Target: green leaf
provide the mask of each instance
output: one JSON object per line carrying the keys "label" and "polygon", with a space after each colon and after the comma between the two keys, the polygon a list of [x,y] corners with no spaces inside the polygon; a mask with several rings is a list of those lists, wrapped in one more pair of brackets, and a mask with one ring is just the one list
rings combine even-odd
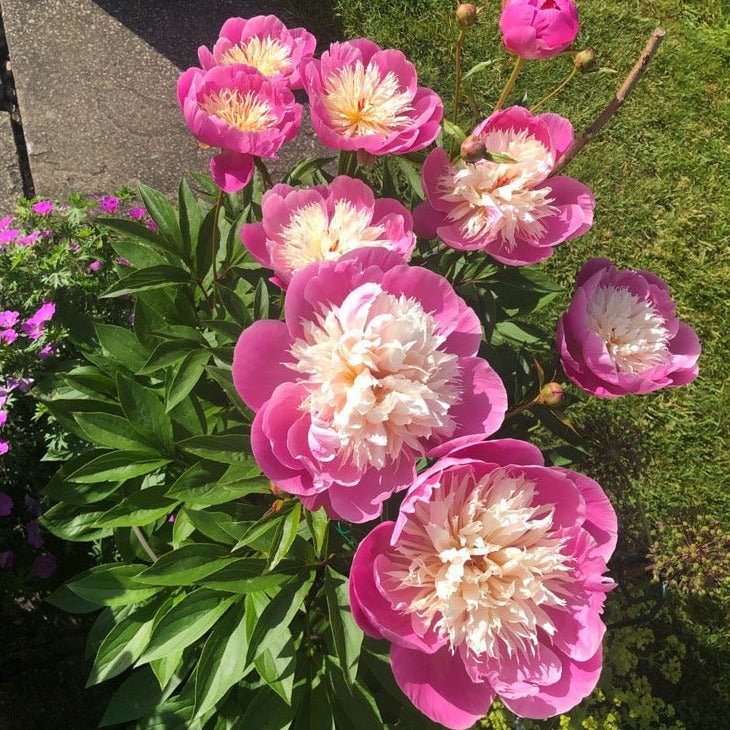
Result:
{"label": "green leaf", "polygon": [[[153,244],[135,240],[122,240],[112,239],[111,244],[117,254],[127,260],[134,269],[143,269],[162,264],[168,263],[168,256],[166,256],[166,250],[161,244],[160,240],[153,234],[154,240]],[[145,225],[141,227],[149,232]]]}
{"label": "green leaf", "polygon": [[284,177],[283,182],[290,185],[295,185],[298,183],[312,183],[316,182],[316,173],[321,172],[324,167],[334,161],[336,157],[321,157],[317,158],[311,157],[306,157],[294,165]]}
{"label": "green leaf", "polygon": [[250,451],[248,454],[248,437],[243,434],[221,434],[209,436],[199,436],[184,440],[178,444],[180,448],[187,452],[206,459],[223,463],[232,464],[247,461],[250,457]]}
{"label": "green leaf", "polygon": [[350,609],[349,600],[348,579],[327,566],[324,584],[330,623],[330,627],[336,652],[344,678],[349,687],[353,687],[357,674],[357,669],[361,646],[363,639],[363,633],[355,622]]}
{"label": "green leaf", "polygon": [[114,451],[100,456],[80,468],[67,477],[69,481],[83,483],[94,483],[108,481],[120,483],[129,479],[149,473],[169,463],[169,459],[163,459],[142,451]]}
{"label": "green leaf", "polygon": [[79,614],[85,614],[94,612],[99,610],[99,605],[86,600],[82,598],[69,589],[67,585],[61,585],[52,593],[44,599],[47,603],[68,613]]}
{"label": "green leaf", "polygon": [[144,451],[149,449],[149,445],[137,437],[131,423],[125,418],[106,413],[92,412],[88,413],[79,413],[74,415],[75,420],[89,440],[104,447],[132,451]]}
{"label": "green leaf", "polygon": [[272,590],[281,586],[302,570],[299,564],[284,562],[279,564],[277,572],[273,573],[263,573],[268,565],[264,559],[256,558],[238,558],[213,574],[201,579],[200,584],[212,589],[239,594],[257,593]]}
{"label": "green leaf", "polygon": [[139,184],[139,190],[149,216],[157,223],[159,235],[169,243],[172,251],[177,252],[182,248],[183,239],[178,220],[177,212],[167,198],[160,192],[143,184]]}
{"label": "green leaf", "polygon": [[191,543],[163,555],[151,566],[138,576],[138,582],[159,586],[182,586],[189,585],[217,571],[234,560],[230,555],[228,549],[223,546],[211,543]]}
{"label": "green leaf", "polygon": [[168,412],[189,395],[200,379],[211,354],[205,350],[198,350],[188,354],[177,366],[166,390],[166,411]]}
{"label": "green leaf", "polygon": [[79,578],[67,582],[68,588],[85,600],[107,606],[121,606],[143,601],[159,592],[162,589],[156,586],[142,585],[135,580],[144,566],[136,564],[108,564],[92,568]]}
{"label": "green leaf", "polygon": [[135,430],[143,439],[147,443],[160,448],[166,453],[174,453],[174,444],[171,420],[166,413],[163,405],[154,392],[141,385],[133,379],[119,373],[117,377],[117,386],[123,411]]}
{"label": "green leaf", "polygon": [[161,688],[165,689],[181,663],[183,658],[183,651],[179,652],[174,652],[158,659],[150,661],[149,664],[155,675]]}
{"label": "green leaf", "polygon": [[423,200],[425,196],[422,184],[420,167],[412,162],[401,156],[393,155],[389,158],[401,172],[406,179],[409,185],[418,198]]}
{"label": "green leaf", "polygon": [[166,485],[162,484],[139,491],[127,497],[105,513],[98,519],[96,524],[103,527],[129,527],[147,525],[171,513],[179,502],[165,498]]}
{"label": "green leaf", "polygon": [[292,545],[297,534],[299,526],[301,514],[301,503],[297,502],[289,513],[277,526],[272,543],[271,556],[269,560],[268,569],[273,570],[280,561],[286,556]]}
{"label": "green leaf", "polygon": [[267,319],[269,315],[269,296],[265,278],[260,278],[256,286],[254,297],[254,307],[253,311],[255,320]]}
{"label": "green leaf", "polygon": [[196,253],[202,218],[200,204],[194,195],[186,179],[183,177],[180,184],[178,199],[180,228],[183,242],[183,249],[187,258],[192,259]]}
{"label": "green leaf", "polygon": [[245,416],[250,420],[251,412],[245,404],[238,393],[232,381],[232,377],[231,370],[213,366],[209,366],[205,369],[211,377],[215,380],[229,398],[232,404]]}
{"label": "green leaf", "polygon": [[114,694],[100,723],[100,728],[129,722],[142,717],[153,710],[161,700],[162,692],[150,668],[144,667],[129,676]]}
{"label": "green leaf", "polygon": [[463,74],[462,78],[463,82],[472,76],[493,65],[494,61],[492,60],[486,60],[488,61],[483,61],[476,64],[470,69]]}
{"label": "green leaf", "polygon": [[110,298],[183,284],[191,282],[189,274],[180,268],[165,264],[161,264],[147,268],[133,271],[114,284],[102,294],[102,298]]}
{"label": "green leaf", "polygon": [[503,321],[496,324],[496,331],[503,337],[518,343],[526,345],[532,345],[548,341],[546,334],[538,328],[527,323],[512,321]]}
{"label": "green leaf", "polygon": [[303,570],[282,586],[257,619],[248,645],[247,664],[254,660],[265,648],[265,643],[279,631],[288,626],[303,603],[304,599],[311,587],[314,577],[313,573]]}
{"label": "green leaf", "polygon": [[350,689],[345,680],[341,669],[332,657],[326,657],[327,675],[330,683],[331,691],[330,697],[335,713],[336,726],[356,730],[371,730],[383,727],[383,722],[375,700],[365,686],[360,682],[355,682]]}
{"label": "green leaf", "polygon": [[107,507],[100,507],[94,504],[86,504],[81,506],[59,503],[47,510],[40,519],[41,524],[53,534],[61,539],[69,541],[89,542],[109,536],[111,532],[110,528],[99,529],[94,527],[96,519],[103,514]]}
{"label": "green leaf", "polygon": [[108,375],[104,374],[97,368],[93,366],[85,366],[81,365],[74,368],[64,376],[64,380],[73,388],[87,394],[93,398],[116,399],[116,389],[114,381]]}
{"label": "green leaf", "polygon": [[444,134],[454,139],[457,144],[460,144],[467,136],[463,129],[456,124],[447,119],[444,118],[442,123]]}
{"label": "green leaf", "polygon": [[195,673],[195,715],[200,716],[215,707],[231,687],[238,683],[243,678],[247,665],[247,642],[244,604],[241,602],[230,607],[226,613],[213,630],[204,645]]}
{"label": "green leaf", "polygon": [[246,531],[232,550],[237,550],[242,547],[252,545],[256,540],[274,527],[278,527],[278,523],[284,519],[294,508],[295,500],[287,500],[277,511],[268,513],[251,525]]}
{"label": "green leaf", "polygon": [[139,608],[116,623],[101,643],[97,652],[91,672],[86,685],[88,687],[116,676],[134,664],[148,643],[152,631],[154,615],[159,607],[159,602],[153,602]]}
{"label": "green leaf", "polygon": [[253,317],[249,308],[237,293],[222,285],[218,285],[218,291],[219,295],[227,312],[240,327],[239,334],[242,329],[253,323]]}
{"label": "green leaf", "polygon": [[204,510],[196,510],[185,506],[184,513],[199,532],[211,539],[225,545],[233,545],[246,529],[246,523],[227,513]]}
{"label": "green leaf", "polygon": [[234,598],[222,596],[214,591],[201,588],[188,594],[163,615],[154,628],[151,639],[144,653],[137,662],[137,666],[181,651],[195,642],[208,632],[233,602]]}
{"label": "green leaf", "polygon": [[329,521],[328,517],[324,508],[321,508],[314,512],[305,509],[305,516],[313,542],[316,554],[320,557],[324,557],[326,553]]}
{"label": "green leaf", "polygon": [[193,341],[182,339],[176,339],[163,342],[157,346],[141,368],[136,372],[140,375],[148,375],[156,372],[159,370],[178,363],[185,359],[189,354],[200,350],[200,345]]}
{"label": "green leaf", "polygon": [[[276,694],[269,687],[265,686],[259,689],[255,697],[246,707],[240,725],[241,730],[247,729],[266,728],[266,730],[285,730],[290,727],[292,716],[291,708]],[[311,730],[327,730],[320,727],[312,727]]]}
{"label": "green leaf", "polygon": [[199,462],[183,473],[167,492],[168,496],[184,502],[188,505],[196,508],[207,507],[234,501],[250,494],[268,494],[270,482],[260,474],[258,466],[251,457],[250,460],[230,465],[225,474],[221,475],[223,464],[207,462]]}
{"label": "green leaf", "polygon": [[101,346],[116,361],[133,372],[140,368],[147,359],[147,352],[132,330],[117,326],[95,323],[95,329]]}

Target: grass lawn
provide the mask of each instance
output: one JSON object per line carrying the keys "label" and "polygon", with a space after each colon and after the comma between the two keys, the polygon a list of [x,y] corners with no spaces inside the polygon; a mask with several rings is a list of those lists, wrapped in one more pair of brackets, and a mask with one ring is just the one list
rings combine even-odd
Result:
{"label": "grass lawn", "polygon": [[[581,418],[609,412],[635,423],[650,460],[638,484],[650,526],[657,518],[693,511],[720,515],[730,527],[730,479],[728,358],[727,336],[730,319],[730,201],[728,179],[730,104],[727,91],[727,67],[730,32],[717,0],[584,0],[579,6],[583,26],[575,48],[590,47],[596,50],[602,72],[579,76],[568,90],[541,108],[570,117],[579,132],[597,116],[631,66],[654,28],[661,24],[668,30],[665,42],[624,108],[565,171],[591,185],[597,199],[596,220],[591,234],[562,246],[544,266],[552,275],[568,285],[586,258],[605,255],[620,267],[646,268],[666,279],[678,303],[680,316],[696,328],[703,343],[699,378],[693,386],[610,402],[592,400],[579,407]],[[347,37],[369,36],[383,46],[402,49],[419,69],[421,83],[437,90],[444,98],[448,116],[452,118],[453,50],[458,29],[453,18],[454,3],[447,0],[338,0],[337,6]],[[487,60],[492,64],[466,81],[473,103],[464,105],[458,122],[466,129],[490,112],[510,69],[509,58],[500,45],[497,23],[500,2],[492,0],[466,40],[464,69]],[[531,106],[561,81],[572,66],[570,55],[548,61],[528,63],[509,102]],[[555,318],[568,301],[567,295],[549,315]]]}

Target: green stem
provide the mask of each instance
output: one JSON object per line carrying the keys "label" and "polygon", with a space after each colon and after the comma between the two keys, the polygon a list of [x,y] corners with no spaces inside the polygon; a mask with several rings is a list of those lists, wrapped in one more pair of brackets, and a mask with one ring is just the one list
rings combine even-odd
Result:
{"label": "green stem", "polygon": [[571,71],[565,79],[558,86],[545,96],[532,107],[530,111],[534,113],[548,101],[565,89],[568,85],[578,73],[578,69],[574,66]]}
{"label": "green stem", "polygon": [[260,175],[264,184],[265,189],[267,190],[273,187],[274,185],[272,178],[266,165],[260,157],[256,156],[254,159],[256,168]]}
{"label": "green stem", "polygon": [[217,257],[219,233],[219,218],[223,195],[223,191],[221,190],[218,195],[215,206],[213,230],[211,239],[212,255],[212,262],[213,276],[212,280],[213,290],[213,302],[215,302],[217,295]]}
{"label": "green stem", "polygon": [[[452,116],[454,124],[458,126],[458,120],[462,87],[462,57],[463,45],[466,33],[466,31],[463,27],[459,32],[456,43],[455,54],[455,76],[454,99],[453,115]],[[453,139],[452,141],[452,154],[453,152]]]}
{"label": "green stem", "polygon": [[521,57],[517,57],[512,72],[505,85],[495,107],[495,111],[499,110],[503,107],[515,85],[517,79],[524,65],[524,61]]}
{"label": "green stem", "polygon": [[154,563],[159,559],[147,541],[139,527],[133,525],[132,530],[144,551],[150,558]]}

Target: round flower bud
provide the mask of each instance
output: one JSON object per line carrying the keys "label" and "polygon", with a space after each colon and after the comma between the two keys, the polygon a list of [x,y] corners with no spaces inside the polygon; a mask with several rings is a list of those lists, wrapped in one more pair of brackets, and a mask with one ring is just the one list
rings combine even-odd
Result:
{"label": "round flower bud", "polygon": [[564,399],[564,390],[560,384],[556,382],[550,382],[545,384],[541,390],[539,396],[539,402],[544,405],[553,406],[557,405]]}
{"label": "round flower bud", "polygon": [[460,26],[465,28],[474,25],[477,20],[477,8],[471,3],[460,3],[456,10],[456,19]]}
{"label": "round flower bud", "polygon": [[468,163],[474,163],[485,158],[487,152],[483,141],[478,136],[470,135],[463,140],[460,147],[460,153],[463,160]]}
{"label": "round flower bud", "polygon": [[591,49],[586,49],[579,52],[574,55],[574,65],[580,72],[584,73],[592,70],[596,65],[596,53]]}

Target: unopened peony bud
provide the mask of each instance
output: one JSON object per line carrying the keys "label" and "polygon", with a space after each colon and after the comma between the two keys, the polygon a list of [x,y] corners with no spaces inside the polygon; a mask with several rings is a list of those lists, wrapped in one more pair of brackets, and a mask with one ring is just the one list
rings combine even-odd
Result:
{"label": "unopened peony bud", "polygon": [[469,27],[475,24],[477,20],[477,8],[471,3],[460,3],[456,10],[456,19],[460,26],[465,27]]}
{"label": "unopened peony bud", "polygon": [[366,167],[372,167],[377,160],[377,156],[367,151],[362,149],[357,149],[357,161],[359,165]]}
{"label": "unopened peony bud", "polygon": [[574,65],[580,72],[584,73],[593,69],[596,64],[596,55],[594,51],[590,49],[586,49],[579,52],[574,55]]}
{"label": "unopened peony bud", "polygon": [[564,391],[561,385],[556,382],[549,382],[542,387],[539,397],[539,402],[544,405],[553,406],[557,405],[564,399]]}
{"label": "unopened peony bud", "polygon": [[460,153],[463,160],[468,163],[473,163],[485,158],[487,152],[483,141],[477,136],[472,135],[465,138],[460,147]]}

